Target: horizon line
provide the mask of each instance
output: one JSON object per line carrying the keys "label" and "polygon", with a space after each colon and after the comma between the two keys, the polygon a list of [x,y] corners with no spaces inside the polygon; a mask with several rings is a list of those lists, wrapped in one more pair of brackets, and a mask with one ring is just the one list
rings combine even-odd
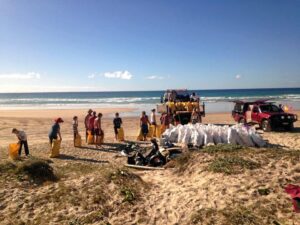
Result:
{"label": "horizon line", "polygon": [[[115,92],[152,92],[157,91],[155,92],[164,91],[168,89],[161,89],[159,90],[134,90],[114,91],[109,91],[105,90],[101,91],[48,91],[42,92],[44,91],[25,92],[1,92],[0,90],[0,94],[29,94],[48,93],[95,93],[100,92],[104,93]],[[171,89],[178,90],[182,90],[184,89],[190,91],[216,91],[221,90],[219,91],[226,90],[252,90],[271,89],[299,89],[300,87],[270,87],[268,88],[227,88],[221,89],[223,88],[217,89],[197,89],[177,88],[168,88]]]}

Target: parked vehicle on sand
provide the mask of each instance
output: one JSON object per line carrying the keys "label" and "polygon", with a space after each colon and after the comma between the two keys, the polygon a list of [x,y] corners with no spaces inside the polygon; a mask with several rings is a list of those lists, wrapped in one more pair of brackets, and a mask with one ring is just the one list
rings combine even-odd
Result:
{"label": "parked vehicle on sand", "polygon": [[235,105],[232,112],[232,116],[236,122],[240,123],[253,124],[258,124],[263,130],[267,132],[279,128],[283,128],[289,131],[294,128],[294,122],[297,121],[297,115],[295,114],[285,112],[279,107],[272,102],[268,102],[267,100],[258,100],[253,102],[235,101]]}
{"label": "parked vehicle on sand", "polygon": [[196,95],[192,95],[196,93],[190,93],[185,89],[168,89],[162,97],[161,100],[161,104],[157,104],[157,112],[160,113],[167,113],[173,117],[176,116],[178,119],[180,124],[186,124],[190,122],[193,109],[197,109],[196,110],[199,114],[200,121],[201,123],[201,118],[205,116],[205,104],[200,102],[200,97]]}

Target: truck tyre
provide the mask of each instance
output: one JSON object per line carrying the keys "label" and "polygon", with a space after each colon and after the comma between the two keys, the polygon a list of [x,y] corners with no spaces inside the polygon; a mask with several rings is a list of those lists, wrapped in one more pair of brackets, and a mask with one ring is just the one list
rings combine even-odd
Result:
{"label": "truck tyre", "polygon": [[292,131],[294,128],[294,124],[292,123],[284,127],[286,131]]}
{"label": "truck tyre", "polygon": [[270,132],[271,130],[271,126],[269,120],[266,120],[266,119],[262,121],[261,126],[262,130],[266,132]]}

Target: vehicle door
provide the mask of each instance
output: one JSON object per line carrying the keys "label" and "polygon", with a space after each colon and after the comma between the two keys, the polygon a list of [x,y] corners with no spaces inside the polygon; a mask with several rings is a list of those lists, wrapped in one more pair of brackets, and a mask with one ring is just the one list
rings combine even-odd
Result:
{"label": "vehicle door", "polygon": [[259,107],[256,105],[255,104],[252,110],[251,117],[253,122],[255,122],[259,123],[260,119],[259,121]]}
{"label": "vehicle door", "polygon": [[242,105],[237,103],[236,103],[232,112],[232,117],[233,117],[235,121],[239,121],[242,115]]}

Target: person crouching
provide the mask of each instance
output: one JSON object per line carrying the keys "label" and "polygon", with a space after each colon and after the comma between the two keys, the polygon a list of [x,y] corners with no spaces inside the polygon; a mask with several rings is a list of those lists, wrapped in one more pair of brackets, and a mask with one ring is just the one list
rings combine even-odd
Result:
{"label": "person crouching", "polygon": [[20,147],[18,153],[20,157],[21,153],[23,145],[24,145],[25,153],[26,156],[29,156],[29,151],[27,139],[27,136],[25,132],[21,130],[19,130],[15,128],[12,129],[12,133],[14,133],[17,137],[19,141]]}

